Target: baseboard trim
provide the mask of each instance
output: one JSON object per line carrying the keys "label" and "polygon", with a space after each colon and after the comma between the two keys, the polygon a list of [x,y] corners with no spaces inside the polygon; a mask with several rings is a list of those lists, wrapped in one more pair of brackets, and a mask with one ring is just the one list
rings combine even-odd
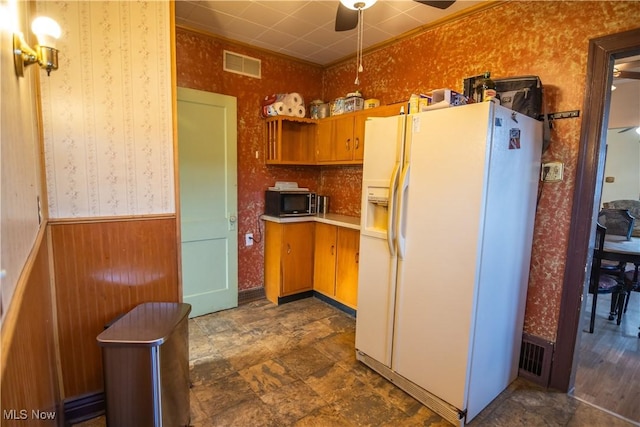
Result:
{"label": "baseboard trim", "polygon": [[264,287],[259,287],[255,288],[243,290],[238,291],[238,305],[241,305],[266,298],[265,291]]}
{"label": "baseboard trim", "polygon": [[78,396],[67,399],[63,402],[65,426],[66,427],[103,415],[105,412],[105,393],[101,391]]}
{"label": "baseboard trim", "polygon": [[314,291],[310,290],[311,291],[307,291],[287,296],[282,297],[278,297],[278,305],[291,302],[294,301],[311,297],[314,295]]}
{"label": "baseboard trim", "polygon": [[356,310],[341,303],[319,292],[314,291],[314,297],[319,299],[324,302],[340,310],[353,317],[356,317]]}

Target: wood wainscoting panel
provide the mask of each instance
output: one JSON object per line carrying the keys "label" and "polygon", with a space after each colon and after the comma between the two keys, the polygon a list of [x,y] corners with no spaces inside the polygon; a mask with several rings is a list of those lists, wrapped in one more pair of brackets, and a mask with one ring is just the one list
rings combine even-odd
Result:
{"label": "wood wainscoting panel", "polygon": [[144,302],[179,302],[181,298],[178,280],[178,253],[175,217],[110,220],[97,220],[51,224],[61,366],[65,398],[69,399],[104,389],[101,354],[96,338],[104,329],[106,324]]}
{"label": "wood wainscoting panel", "polygon": [[19,281],[15,294],[2,327],[2,378],[0,391],[2,415],[1,426],[56,426],[62,415],[59,410],[61,401],[56,364],[53,313],[53,308],[50,289],[51,276],[49,268],[48,247],[46,239],[39,236],[34,249],[35,258],[33,263],[28,263],[24,272],[24,282]]}

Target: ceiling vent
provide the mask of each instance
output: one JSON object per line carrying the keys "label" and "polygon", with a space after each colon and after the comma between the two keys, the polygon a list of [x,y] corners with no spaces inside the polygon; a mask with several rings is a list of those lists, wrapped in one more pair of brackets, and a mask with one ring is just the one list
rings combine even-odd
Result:
{"label": "ceiling vent", "polygon": [[261,78],[261,60],[254,58],[224,50],[224,71],[226,71],[244,75],[256,78]]}

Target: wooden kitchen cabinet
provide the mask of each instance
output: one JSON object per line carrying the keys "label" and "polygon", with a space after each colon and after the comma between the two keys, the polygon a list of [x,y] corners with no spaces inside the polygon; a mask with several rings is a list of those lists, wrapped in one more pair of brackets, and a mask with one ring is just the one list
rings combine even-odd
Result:
{"label": "wooden kitchen cabinet", "polygon": [[368,117],[376,117],[398,115],[401,107],[407,103],[397,103],[381,107],[373,108],[317,120],[287,116],[277,116],[266,118],[264,124],[265,156],[265,164],[272,165],[362,164],[364,151],[364,140],[365,122]]}
{"label": "wooden kitchen cabinet", "polygon": [[362,163],[362,153],[357,156],[353,156],[356,151],[361,153],[363,149],[364,121],[362,121],[362,132],[356,132],[356,119],[357,113],[351,113],[320,120],[317,127],[316,142],[316,163],[341,164]]}
{"label": "wooden kitchen cabinet", "polygon": [[316,129],[317,120],[285,116],[276,116],[265,119],[265,164],[284,164],[307,165],[315,164],[315,151]]}
{"label": "wooden kitchen cabinet", "polygon": [[282,302],[281,298],[313,290],[314,222],[286,223],[280,223],[265,221],[265,292],[267,299],[276,304]]}
{"label": "wooden kitchen cabinet", "polygon": [[328,162],[332,161],[332,155],[334,120],[332,119],[322,119],[318,121],[316,128],[316,148],[315,158],[316,162]]}
{"label": "wooden kitchen cabinet", "polygon": [[357,309],[358,268],[359,256],[359,231],[351,229],[323,223],[317,223],[316,228],[314,258],[314,290],[327,296],[353,309]]}
{"label": "wooden kitchen cabinet", "polygon": [[358,274],[359,262],[359,231],[341,227],[337,227],[337,248],[336,273],[336,300],[352,308],[357,309]]}
{"label": "wooden kitchen cabinet", "polygon": [[362,164],[364,152],[365,135],[365,124],[368,117],[385,117],[399,114],[402,103],[364,110],[319,120],[316,135],[316,162],[320,164]]}
{"label": "wooden kitchen cabinet", "polygon": [[337,230],[337,226],[321,223],[316,223],[315,234],[314,267],[314,281],[313,286],[314,290],[333,298],[335,294],[336,260]]}

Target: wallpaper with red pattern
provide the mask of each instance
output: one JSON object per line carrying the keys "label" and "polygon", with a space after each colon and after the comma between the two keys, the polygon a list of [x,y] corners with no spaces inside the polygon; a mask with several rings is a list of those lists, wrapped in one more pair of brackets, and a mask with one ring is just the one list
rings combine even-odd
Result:
{"label": "wallpaper with red pattern", "polygon": [[[639,25],[640,1],[512,1],[441,25],[366,54],[358,88],[365,98],[374,97],[386,104],[408,99],[411,93],[421,93],[444,87],[462,91],[462,79],[490,70],[494,77],[539,75],[545,86],[545,103],[547,112],[578,110],[583,108],[588,44],[590,39],[635,28]],[[210,36],[178,29],[176,45],[177,55],[178,85],[236,96],[238,100],[238,157],[239,237],[250,231],[256,234],[263,205],[263,190],[277,179],[295,180],[331,197],[331,212],[359,216],[360,207],[361,167],[266,167],[261,159],[255,159],[255,151],[262,153],[262,122],[257,113],[261,97],[269,93],[300,91],[307,101],[318,98],[329,100],[354,90],[355,65],[351,61],[323,69],[241,46],[237,46]],[[533,253],[524,331],[555,342],[579,142],[581,118],[556,121],[552,134],[552,144],[542,160],[565,162],[565,181],[544,184],[536,218]],[[246,289],[263,286],[263,253],[261,244],[246,249],[241,243],[239,251],[239,288]],[[225,48],[262,59],[263,79],[254,79],[222,72],[222,52]]]}

